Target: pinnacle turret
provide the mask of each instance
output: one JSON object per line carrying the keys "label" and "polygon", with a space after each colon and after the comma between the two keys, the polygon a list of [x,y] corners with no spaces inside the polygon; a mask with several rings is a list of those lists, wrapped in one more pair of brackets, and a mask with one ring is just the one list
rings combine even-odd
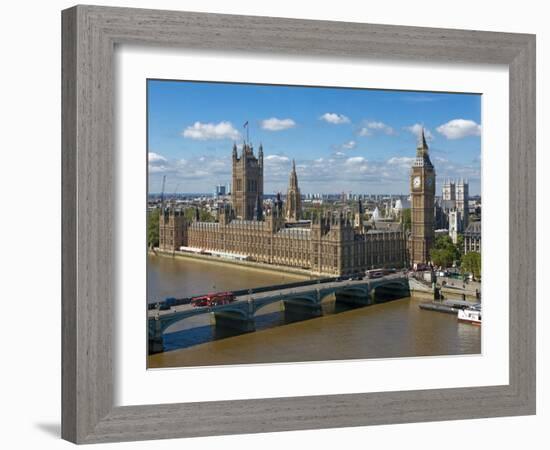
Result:
{"label": "pinnacle turret", "polygon": [[296,171],[295,161],[293,158],[292,165],[292,169],[289,178],[289,184],[287,192],[285,210],[285,214],[286,220],[291,221],[299,221],[301,218],[302,209],[301,206],[301,195],[300,190],[298,186],[298,181]]}

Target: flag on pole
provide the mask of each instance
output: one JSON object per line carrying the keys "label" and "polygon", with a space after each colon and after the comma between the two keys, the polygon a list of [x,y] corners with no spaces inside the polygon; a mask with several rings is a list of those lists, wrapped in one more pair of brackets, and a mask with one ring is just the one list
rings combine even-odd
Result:
{"label": "flag on pole", "polygon": [[246,128],[246,142],[249,143],[249,126],[248,128],[249,123],[248,120],[243,124],[243,128]]}

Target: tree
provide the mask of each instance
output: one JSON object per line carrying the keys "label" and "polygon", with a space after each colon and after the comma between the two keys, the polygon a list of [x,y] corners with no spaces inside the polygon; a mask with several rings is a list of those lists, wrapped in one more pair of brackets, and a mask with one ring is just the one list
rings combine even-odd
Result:
{"label": "tree", "polygon": [[303,208],[302,216],[304,220],[313,220],[314,218],[315,217],[319,217],[323,215],[325,210],[322,206],[318,205],[311,205],[313,206],[308,206]]}
{"label": "tree", "polygon": [[442,249],[432,248],[430,252],[430,256],[432,261],[435,266],[446,267],[452,267],[454,260],[454,253],[448,249]]}
{"label": "tree", "polygon": [[451,238],[447,235],[443,235],[437,237],[435,241],[434,246],[430,251],[430,256],[432,261],[434,265],[444,267],[451,267],[455,261],[459,261],[461,256],[459,248],[453,243]]}
{"label": "tree", "polygon": [[190,222],[194,221],[196,214],[195,208],[191,208],[186,208],[184,211],[184,216],[187,221]]}
{"label": "tree", "polygon": [[[204,222],[215,222],[215,218],[214,217],[211,213],[206,210],[201,208],[200,210],[199,208],[199,221]],[[185,219],[189,222],[193,222],[195,220],[196,216],[196,208],[194,207],[190,207],[185,209],[184,214]]]}
{"label": "tree", "polygon": [[159,243],[159,220],[160,212],[157,208],[147,214],[147,223],[148,247],[158,247]]}
{"label": "tree", "polygon": [[406,208],[402,210],[402,219],[404,231],[410,231],[412,222],[411,215],[411,210],[410,208]]}
{"label": "tree", "polygon": [[462,234],[458,234],[457,237],[457,241],[456,246],[461,256],[464,254],[464,235]]}
{"label": "tree", "polygon": [[477,252],[469,252],[464,255],[462,259],[462,265],[461,267],[463,272],[468,272],[472,273],[474,279],[479,279],[481,275],[481,254]]}
{"label": "tree", "polygon": [[199,214],[201,223],[202,222],[215,222],[215,218],[214,217],[209,211],[202,209],[201,209]]}

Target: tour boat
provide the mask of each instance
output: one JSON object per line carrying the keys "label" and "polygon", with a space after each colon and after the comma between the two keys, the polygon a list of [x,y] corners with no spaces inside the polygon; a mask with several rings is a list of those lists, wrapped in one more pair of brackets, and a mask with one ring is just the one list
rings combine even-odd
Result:
{"label": "tour boat", "polygon": [[481,305],[477,304],[469,308],[461,309],[458,313],[458,317],[457,315],[459,321],[465,322],[473,324],[481,325]]}

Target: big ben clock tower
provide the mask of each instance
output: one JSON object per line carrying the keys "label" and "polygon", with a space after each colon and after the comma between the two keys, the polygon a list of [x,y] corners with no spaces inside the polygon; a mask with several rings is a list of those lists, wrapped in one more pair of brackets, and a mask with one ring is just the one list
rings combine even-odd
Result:
{"label": "big ben clock tower", "polygon": [[430,259],[429,253],[434,241],[434,208],[435,186],[435,171],[428,154],[428,148],[423,130],[417,147],[416,158],[411,170],[410,188],[411,190],[411,220],[412,224],[411,235],[411,262],[419,264],[428,263]]}

